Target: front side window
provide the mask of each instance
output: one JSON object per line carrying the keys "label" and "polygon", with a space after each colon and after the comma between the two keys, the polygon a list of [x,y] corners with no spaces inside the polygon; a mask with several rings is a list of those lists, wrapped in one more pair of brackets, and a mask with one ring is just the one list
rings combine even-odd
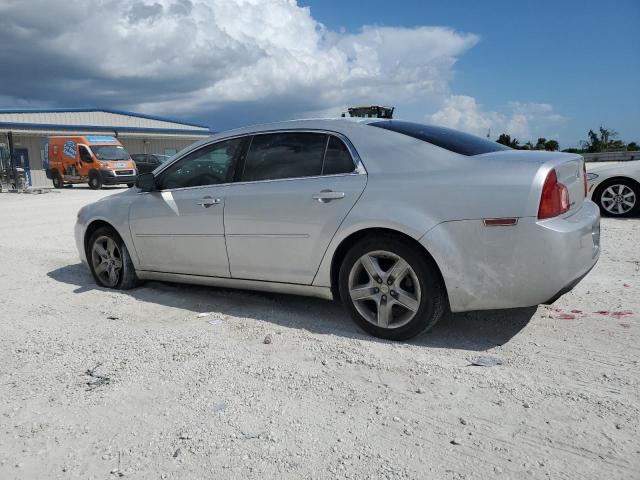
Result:
{"label": "front side window", "polygon": [[323,158],[328,135],[316,133],[300,133],[280,133],[255,135],[252,140],[250,148],[246,158],[241,181],[253,181],[317,176],[322,173]]}
{"label": "front side window", "polygon": [[341,140],[334,136],[331,136],[326,150],[323,167],[322,175],[343,174],[354,172],[355,166],[351,156],[345,144]]}
{"label": "front side window", "polygon": [[129,160],[130,157],[128,153],[122,146],[116,145],[91,145],[91,149],[96,157],[100,160],[106,161],[125,160]]}
{"label": "front side window", "polygon": [[221,184],[230,182],[233,177],[235,160],[241,149],[244,139],[233,139],[202,147],[169,167],[161,173],[157,181],[157,187],[161,190],[190,187]]}

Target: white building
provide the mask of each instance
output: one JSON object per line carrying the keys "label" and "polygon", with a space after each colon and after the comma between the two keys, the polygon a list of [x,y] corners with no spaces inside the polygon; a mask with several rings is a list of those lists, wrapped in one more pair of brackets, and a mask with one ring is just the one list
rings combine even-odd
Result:
{"label": "white building", "polygon": [[207,126],[192,124],[170,119],[129,112],[105,109],[79,109],[17,110],[0,110],[0,144],[8,144],[8,133],[11,132],[13,139],[14,155],[19,165],[27,170],[30,183],[34,186],[44,186],[52,184],[46,177],[43,167],[43,142],[45,137],[51,135],[88,135],[99,134],[116,136],[130,154],[143,153],[151,153],[171,155],[194,142],[212,134]]}

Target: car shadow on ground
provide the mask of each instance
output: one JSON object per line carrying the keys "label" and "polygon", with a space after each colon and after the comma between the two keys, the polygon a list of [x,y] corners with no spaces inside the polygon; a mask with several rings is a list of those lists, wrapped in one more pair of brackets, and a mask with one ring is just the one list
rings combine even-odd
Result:
{"label": "car shadow on ground", "polygon": [[[285,327],[308,330],[317,333],[343,336],[354,339],[382,342],[386,341],[374,338],[364,332],[352,321],[339,302],[297,296],[150,281],[137,288],[122,292],[139,301],[153,303],[195,312],[216,312],[235,317],[247,317]],[[483,351],[506,343],[526,326],[536,311],[536,307],[448,314],[430,331],[406,342],[412,345],[428,347]],[[87,268],[79,263],[54,270],[47,274],[51,279],[78,287],[73,291],[78,294],[94,290],[108,292],[109,290],[96,285]]]}

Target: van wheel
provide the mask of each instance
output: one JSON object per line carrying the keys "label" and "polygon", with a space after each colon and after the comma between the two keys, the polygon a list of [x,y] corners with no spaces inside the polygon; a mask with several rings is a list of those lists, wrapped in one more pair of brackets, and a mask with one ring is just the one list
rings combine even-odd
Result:
{"label": "van wheel", "polygon": [[394,340],[407,340],[433,327],[446,311],[446,299],[444,286],[435,263],[415,246],[403,239],[391,236],[379,236],[363,240],[352,247],[343,260],[339,274],[339,287],[340,297],[356,323],[364,330],[377,337]]}
{"label": "van wheel", "polygon": [[110,227],[101,227],[92,234],[88,242],[87,257],[91,272],[98,285],[108,288],[126,290],[133,288],[140,283],[127,248],[123,241],[116,231]]}
{"label": "van wheel", "polygon": [[52,181],[54,188],[59,189],[63,187],[63,181],[60,175],[57,170],[55,172],[54,170],[52,177]]}
{"label": "van wheel", "polygon": [[102,181],[100,177],[97,173],[93,172],[92,172],[89,177],[89,181],[88,183],[91,189],[97,190],[102,188]]}

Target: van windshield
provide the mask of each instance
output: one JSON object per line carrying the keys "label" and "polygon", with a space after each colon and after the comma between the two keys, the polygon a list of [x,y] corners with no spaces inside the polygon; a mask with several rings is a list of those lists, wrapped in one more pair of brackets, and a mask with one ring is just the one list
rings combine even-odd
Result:
{"label": "van windshield", "polygon": [[122,146],[112,145],[91,145],[91,149],[95,156],[100,160],[129,160],[130,158],[129,154]]}

